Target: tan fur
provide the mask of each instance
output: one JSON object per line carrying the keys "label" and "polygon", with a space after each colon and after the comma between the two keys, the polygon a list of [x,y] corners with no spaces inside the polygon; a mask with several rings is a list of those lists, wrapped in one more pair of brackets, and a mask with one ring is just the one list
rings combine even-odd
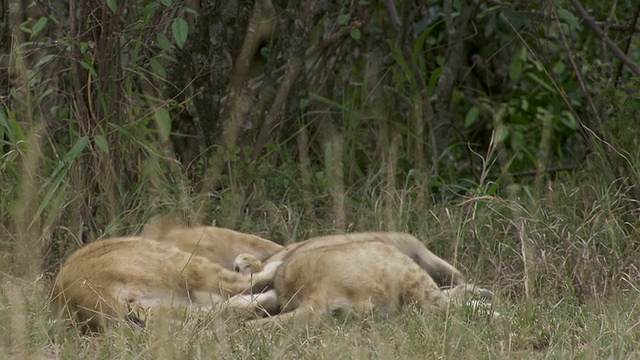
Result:
{"label": "tan fur", "polygon": [[276,272],[274,283],[278,306],[284,314],[275,317],[253,320],[253,324],[261,324],[286,321],[291,320],[299,324],[311,324],[325,315],[354,311],[358,313],[368,313],[373,312],[384,317],[393,315],[401,304],[415,303],[426,313],[446,305],[446,298],[429,274],[408,257],[391,244],[375,241],[368,242],[354,242],[309,249],[300,248],[284,257],[283,262]]}
{"label": "tan fur", "polygon": [[[78,322],[87,324],[91,329],[96,330],[102,327],[109,318],[128,318],[133,311],[166,307],[175,308],[202,308],[207,309],[224,304],[229,297],[250,290],[260,291],[271,284],[277,262],[263,272],[255,274],[251,277],[228,270],[203,257],[185,252],[170,244],[134,237],[101,240],[94,242],[74,252],[63,265],[54,284],[53,299],[60,310],[64,309]],[[264,302],[268,306],[273,301],[268,294],[262,297],[243,297],[231,300],[228,305],[251,310]]]}
{"label": "tan fur", "polygon": [[465,280],[461,272],[446,261],[440,258],[427,249],[423,243],[415,237],[409,234],[393,232],[366,232],[362,233],[354,233],[339,235],[331,235],[311,238],[305,241],[300,242],[288,245],[266,261],[279,261],[284,259],[292,253],[301,250],[305,251],[330,246],[356,242],[379,241],[393,246],[409,257],[432,277],[435,282],[441,286],[457,285],[464,284]]}
{"label": "tan fur", "polygon": [[234,261],[233,268],[234,271],[239,272],[243,274],[248,275],[262,271],[264,267],[263,263],[261,261],[251,254],[239,254]]}
{"label": "tan fur", "polygon": [[248,253],[263,261],[282,249],[282,246],[271,241],[257,236],[223,228],[213,227],[185,227],[177,225],[163,217],[149,222],[143,229],[143,237],[174,245],[184,251],[204,257],[232,271],[234,259],[241,253]]}

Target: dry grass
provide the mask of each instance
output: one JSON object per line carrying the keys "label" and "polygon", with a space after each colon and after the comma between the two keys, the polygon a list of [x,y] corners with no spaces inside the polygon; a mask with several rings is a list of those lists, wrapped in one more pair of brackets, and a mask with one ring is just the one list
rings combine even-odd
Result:
{"label": "dry grass", "polygon": [[635,294],[623,293],[604,299],[594,299],[580,306],[569,300],[553,303],[542,297],[528,303],[518,302],[502,303],[499,307],[505,316],[498,319],[490,319],[483,315],[463,310],[426,315],[413,308],[406,309],[400,316],[387,320],[365,318],[327,319],[323,324],[311,329],[302,329],[286,326],[269,330],[248,328],[237,319],[227,314],[195,314],[187,321],[172,323],[158,321],[143,330],[124,322],[116,324],[102,334],[82,335],[67,324],[52,321],[45,294],[30,284],[4,284],[0,298],[1,350],[11,358],[35,358],[184,359],[234,358],[241,359],[351,359],[444,358],[448,359],[487,358],[627,358],[637,356],[640,339],[638,330],[640,315]]}

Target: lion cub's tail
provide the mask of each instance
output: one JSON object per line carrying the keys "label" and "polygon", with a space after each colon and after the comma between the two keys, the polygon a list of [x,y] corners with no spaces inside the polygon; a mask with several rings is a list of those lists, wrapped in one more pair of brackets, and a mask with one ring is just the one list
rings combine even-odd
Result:
{"label": "lion cub's tail", "polygon": [[412,254],[412,258],[419,266],[427,271],[439,286],[452,286],[463,284],[465,283],[465,278],[459,270],[445,260],[439,257],[426,248],[422,242],[416,238],[412,236],[416,243],[413,247],[417,250]]}

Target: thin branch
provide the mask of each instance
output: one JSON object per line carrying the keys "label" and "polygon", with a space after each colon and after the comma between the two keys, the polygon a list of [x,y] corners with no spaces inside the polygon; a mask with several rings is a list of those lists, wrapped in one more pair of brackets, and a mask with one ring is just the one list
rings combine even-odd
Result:
{"label": "thin branch", "polygon": [[602,122],[596,107],[590,95],[587,87],[579,67],[574,58],[573,54],[570,49],[565,35],[561,25],[557,17],[555,19],[563,45],[573,69],[576,75],[576,78],[582,91],[583,91],[591,112],[596,122],[598,128],[598,132],[602,137],[603,131],[603,127]]}
{"label": "thin branch", "polygon": [[386,4],[388,9],[392,25],[393,24],[394,28],[399,35],[401,31],[401,25],[399,17],[396,9],[393,0],[386,0]]}
{"label": "thin branch", "polygon": [[[606,36],[609,32],[610,27],[610,23],[614,17],[617,6],[617,0],[614,0],[612,5],[610,7],[609,13],[606,20],[605,20],[604,24],[601,28]],[[601,51],[602,59],[603,63],[607,63],[608,56],[607,53],[606,43],[603,41],[601,45],[602,49]]]}
{"label": "thin branch", "polygon": [[[638,13],[636,11],[636,14],[634,18],[634,24],[630,26],[629,25],[617,24],[609,24],[609,29],[612,30],[625,32],[629,32],[630,36],[634,34],[635,33],[640,32],[640,27],[637,27],[637,25],[636,21],[638,17]],[[605,26],[604,22],[599,21],[595,21],[596,25],[601,26]],[[639,10],[640,8],[640,2],[639,4]]]}
{"label": "thin branch", "polygon": [[[640,1],[637,7],[631,24],[626,31],[630,32],[626,41],[624,52],[626,54],[628,53],[634,32],[640,31],[640,29],[636,29],[637,23],[640,16]],[[621,82],[621,77],[623,64],[619,63],[617,71],[615,76],[616,86],[619,86]]]}
{"label": "thin branch", "polygon": [[590,18],[586,10],[581,5],[578,0],[570,0],[574,7],[581,17],[585,22],[607,45],[616,56],[633,72],[638,76],[640,76],[640,67],[639,67],[625,55],[625,53],[610,39],[606,35],[602,29],[596,24],[594,20]]}

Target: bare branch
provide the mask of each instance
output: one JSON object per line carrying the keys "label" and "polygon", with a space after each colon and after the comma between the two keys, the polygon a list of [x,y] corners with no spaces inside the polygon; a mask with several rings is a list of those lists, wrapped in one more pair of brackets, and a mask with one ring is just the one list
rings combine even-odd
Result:
{"label": "bare branch", "polygon": [[573,54],[568,45],[567,40],[561,25],[557,17],[555,19],[559,32],[562,43],[573,69],[575,74],[576,74],[576,78],[581,89],[584,94],[586,100],[593,117],[595,119],[597,126],[597,131],[600,137],[603,133],[603,127],[602,122],[596,107],[590,95],[587,87],[579,67],[574,58]]}
{"label": "bare branch", "polygon": [[203,181],[202,196],[199,204],[196,208],[196,222],[200,223],[208,211],[207,205],[209,202],[207,196],[217,185],[224,166],[227,153],[236,142],[241,123],[246,117],[251,105],[251,94],[248,84],[250,63],[259,46],[260,38],[258,30],[267,0],[256,0],[251,17],[248,24],[246,36],[242,47],[235,64],[229,83],[227,101],[224,106],[221,116],[224,122],[221,143],[210,160],[210,166],[207,170]]}
{"label": "bare branch", "polygon": [[[638,20],[640,16],[640,1],[637,7],[631,24],[626,31],[630,32],[629,33],[625,46],[624,53],[627,54],[630,48],[631,43],[634,32],[639,32],[640,30],[636,28]],[[622,68],[623,65],[621,61],[618,67],[615,77],[616,81],[616,85],[620,85],[621,80]]]}
{"label": "bare branch", "polygon": [[400,33],[401,29],[401,25],[399,17],[393,1],[394,0],[386,0],[386,4],[388,9],[390,18],[396,32]]}
{"label": "bare branch", "polygon": [[640,67],[639,67],[625,55],[625,54],[612,40],[608,38],[604,32],[595,22],[592,18],[590,18],[586,10],[581,5],[578,0],[570,0],[574,7],[581,17],[585,22],[607,45],[616,56],[633,72],[638,76],[640,76]]}

